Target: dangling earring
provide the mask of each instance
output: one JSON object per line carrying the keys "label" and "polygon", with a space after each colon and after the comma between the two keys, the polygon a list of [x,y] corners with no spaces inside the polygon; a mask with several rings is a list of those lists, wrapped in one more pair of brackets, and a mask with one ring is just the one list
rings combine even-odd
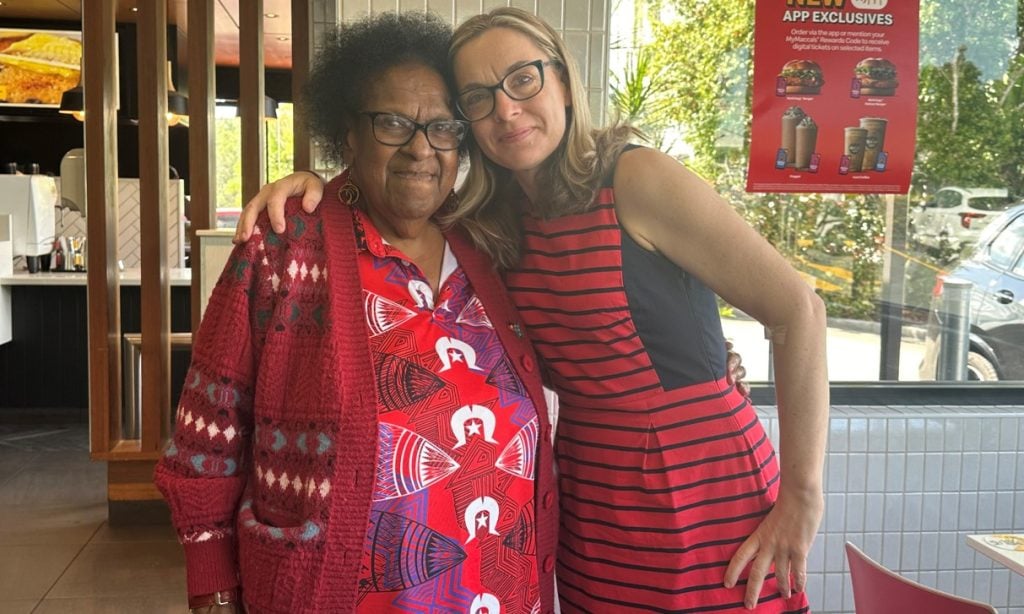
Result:
{"label": "dangling earring", "polygon": [[460,199],[453,188],[450,193],[442,205],[441,209],[446,212],[451,212],[457,209],[460,203]]}
{"label": "dangling earring", "polygon": [[349,179],[347,179],[345,183],[338,189],[338,197],[343,203],[350,206],[354,205],[359,201],[361,194],[358,186]]}

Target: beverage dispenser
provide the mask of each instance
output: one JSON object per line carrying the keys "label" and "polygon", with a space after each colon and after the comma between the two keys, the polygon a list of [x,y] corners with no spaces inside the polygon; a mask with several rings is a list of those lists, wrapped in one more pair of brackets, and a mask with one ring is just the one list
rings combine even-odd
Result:
{"label": "beverage dispenser", "polygon": [[0,175],[0,215],[10,215],[12,248],[13,256],[39,256],[49,254],[52,250],[55,231],[55,208],[58,204],[59,195],[55,178],[42,175]]}

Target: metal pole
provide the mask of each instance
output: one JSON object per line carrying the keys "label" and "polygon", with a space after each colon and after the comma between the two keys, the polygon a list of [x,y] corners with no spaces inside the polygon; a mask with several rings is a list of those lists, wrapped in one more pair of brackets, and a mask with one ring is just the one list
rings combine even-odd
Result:
{"label": "metal pole", "polygon": [[948,278],[943,281],[941,300],[938,307],[940,322],[940,340],[936,379],[942,381],[963,381],[967,379],[967,360],[969,348],[970,314],[970,298],[973,284],[969,281],[953,278]]}

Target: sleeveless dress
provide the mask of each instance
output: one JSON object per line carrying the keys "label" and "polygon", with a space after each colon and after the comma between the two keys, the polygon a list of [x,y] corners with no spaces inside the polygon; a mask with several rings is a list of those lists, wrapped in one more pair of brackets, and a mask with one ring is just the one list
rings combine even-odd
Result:
{"label": "sleeveless dress", "polygon": [[[725,381],[726,357],[716,298],[707,287],[668,260],[639,246],[618,225],[610,177],[589,212],[547,220],[524,214],[524,245],[519,267],[507,275],[507,284],[560,401],[556,446],[561,499],[561,521],[557,575],[561,612],[743,612],[746,572],[734,589],[724,589],[723,580],[730,558],[770,510],[778,493],[779,471],[773,447],[749,402]],[[803,592],[783,600],[772,574],[764,582],[757,613],[810,612]]]}

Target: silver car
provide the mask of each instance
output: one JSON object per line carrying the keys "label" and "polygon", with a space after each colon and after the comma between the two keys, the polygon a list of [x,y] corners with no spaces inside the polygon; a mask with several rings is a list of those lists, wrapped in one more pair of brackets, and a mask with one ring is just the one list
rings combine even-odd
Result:
{"label": "silver car", "polygon": [[939,190],[915,212],[911,219],[912,225],[911,239],[924,247],[936,250],[950,250],[960,252],[977,242],[982,230],[1000,213],[1006,210],[1013,202],[1006,189],[945,187]]}

